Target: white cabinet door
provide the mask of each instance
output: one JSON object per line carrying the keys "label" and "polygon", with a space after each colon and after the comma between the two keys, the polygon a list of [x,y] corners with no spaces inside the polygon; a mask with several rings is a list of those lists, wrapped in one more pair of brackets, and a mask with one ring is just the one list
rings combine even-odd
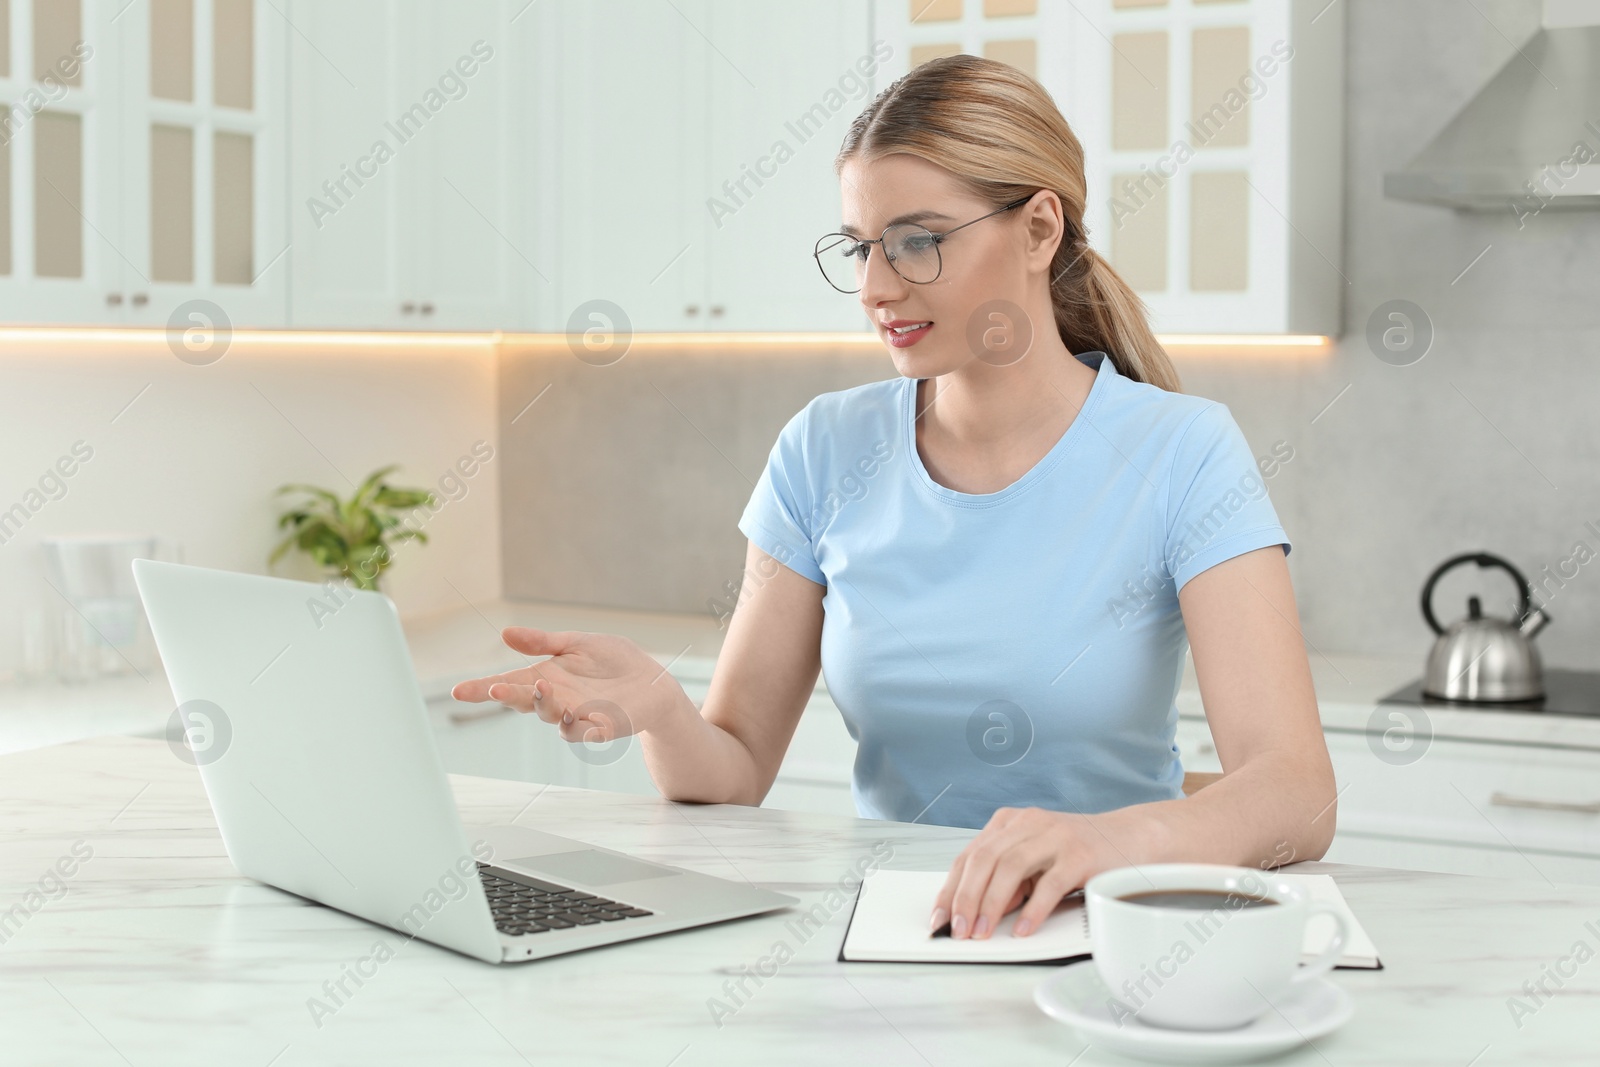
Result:
{"label": "white cabinet door", "polygon": [[493,330],[522,327],[521,294],[538,271],[554,270],[553,263],[537,268],[532,253],[516,240],[544,187],[533,181],[525,166],[524,147],[512,137],[511,111],[519,106],[538,112],[533,99],[514,100],[511,92],[519,66],[537,64],[541,57],[532,51],[539,42],[519,33],[513,22],[527,0],[452,0],[450,4],[425,3],[408,35],[407,66],[415,100],[404,106],[420,106],[432,116],[406,146],[415,153],[403,161],[414,184],[412,214],[401,223],[414,240],[413,292],[416,326],[443,329]]}
{"label": "white cabinet door", "polygon": [[265,6],[245,0],[133,1],[118,15],[120,84],[116,173],[107,177],[120,191],[121,283],[127,323],[150,326],[177,321],[206,337],[212,325],[283,326],[287,316],[288,242],[284,209],[286,95],[283,20]]}
{"label": "white cabinet door", "polygon": [[290,94],[290,321],[297,327],[397,328],[417,325],[414,266],[418,247],[416,173],[423,164],[414,139],[417,120],[403,117],[425,88],[407,77],[407,42],[420,15],[420,0],[295,0],[287,5],[287,17],[295,29],[288,46]]}
{"label": "white cabinet door", "polygon": [[355,0],[333,4],[302,0],[293,7],[298,35],[290,43],[292,134],[291,210],[293,241],[292,323],[302,327],[490,330],[525,326],[522,296],[535,261],[519,247],[525,217],[545,187],[526,178],[526,146],[511,135],[513,108],[534,109],[534,102],[512,98],[518,64],[535,64],[538,58],[515,46],[520,5],[506,0],[462,0],[445,5],[424,0]]}
{"label": "white cabinet door", "polygon": [[800,4],[752,4],[738,0],[711,0],[706,32],[712,43],[707,67],[710,169],[704,188],[695,191],[709,248],[708,325],[718,329],[802,331],[865,330],[868,323],[856,297],[839,293],[824,282],[811,254],[818,236],[840,228],[841,195],[832,163],[850,123],[871,100],[879,64],[870,42],[870,6],[853,0]]}
{"label": "white cabinet door", "polygon": [[605,327],[618,309],[632,331],[699,329],[703,323],[706,251],[699,193],[704,187],[704,71],[708,46],[694,24],[704,19],[702,0],[646,5],[629,0],[589,0],[561,5],[560,85],[550,105],[553,129],[548,150],[559,159],[560,232],[554,259],[559,292],[558,331],[577,315],[577,333],[591,326]]}
{"label": "white cabinet door", "polygon": [[119,61],[114,7],[96,2],[37,4],[16,0],[0,8],[7,47],[0,50],[0,103],[8,112],[0,131],[0,320],[9,323],[107,323],[123,321],[124,308],[119,291],[125,253],[118,210]]}

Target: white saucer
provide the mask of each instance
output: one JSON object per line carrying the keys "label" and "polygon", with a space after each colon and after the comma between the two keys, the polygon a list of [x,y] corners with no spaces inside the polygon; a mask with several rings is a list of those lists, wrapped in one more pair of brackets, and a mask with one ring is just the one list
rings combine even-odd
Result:
{"label": "white saucer", "polygon": [[1355,1007],[1348,993],[1325,979],[1315,979],[1246,1026],[1222,1031],[1175,1030],[1148,1025],[1111,1008],[1112,997],[1090,959],[1062,967],[1034,988],[1035,1003],[1047,1014],[1072,1026],[1086,1042],[1135,1058],[1160,1062],[1198,1064],[1233,1063],[1272,1056],[1334,1031],[1350,1019]]}

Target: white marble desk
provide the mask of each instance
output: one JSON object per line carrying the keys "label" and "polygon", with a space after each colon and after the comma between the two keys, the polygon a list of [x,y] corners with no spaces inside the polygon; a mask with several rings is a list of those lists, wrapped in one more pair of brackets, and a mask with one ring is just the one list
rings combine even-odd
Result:
{"label": "white marble desk", "polygon": [[[1130,1062],[1084,1045],[1032,1005],[1031,991],[1048,967],[840,964],[835,960],[850,906],[839,906],[823,932],[803,942],[786,926],[790,911],[519,965],[493,968],[240,878],[226,858],[196,772],[158,741],[104,738],[0,756],[0,914],[14,906],[0,950],[0,1061],[6,1064],[137,1065],[475,1064],[623,1064],[657,1067],[721,1064],[1085,1065]],[[1435,1064],[1444,1067],[1595,1062],[1600,1051],[1600,918],[1600,889],[1309,864],[1334,874],[1382,953],[1387,970],[1335,972],[1358,1006],[1347,1028],[1277,1062],[1320,1065]],[[943,869],[971,831],[727,806],[682,805],[636,796],[459,777],[454,784],[465,821],[520,823],[794,894],[809,907],[879,841],[890,844],[892,868]],[[307,1004],[380,939],[401,947],[319,1028]],[[719,1027],[709,1007],[714,997],[735,1005],[724,986],[774,950],[786,940],[794,958],[757,986]],[[77,841],[92,852],[53,900],[25,896]],[[1516,1024],[1507,1001],[1541,979],[1556,994]],[[1585,963],[1560,963],[1583,942]]]}

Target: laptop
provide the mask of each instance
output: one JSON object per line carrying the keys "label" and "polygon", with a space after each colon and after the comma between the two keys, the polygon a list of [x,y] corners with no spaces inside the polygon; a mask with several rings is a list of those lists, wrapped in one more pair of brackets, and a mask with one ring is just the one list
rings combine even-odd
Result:
{"label": "laptop", "polygon": [[463,826],[442,763],[393,601],[376,591],[340,590],[337,600],[317,584],[140,559],[132,571],[178,705],[171,737],[179,754],[197,765],[230,860],[243,875],[408,935],[492,963],[525,961],[770,912],[799,902],[789,895],[639,858],[563,836],[513,825]]}

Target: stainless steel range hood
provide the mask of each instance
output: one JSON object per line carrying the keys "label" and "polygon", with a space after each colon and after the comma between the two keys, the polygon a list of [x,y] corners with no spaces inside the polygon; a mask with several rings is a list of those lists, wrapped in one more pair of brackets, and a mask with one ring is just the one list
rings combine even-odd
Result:
{"label": "stainless steel range hood", "polygon": [[1547,208],[1600,208],[1600,3],[1595,0],[1546,0],[1542,27],[1409,165],[1384,177],[1384,193],[1391,198],[1479,211],[1511,211],[1520,221]]}

